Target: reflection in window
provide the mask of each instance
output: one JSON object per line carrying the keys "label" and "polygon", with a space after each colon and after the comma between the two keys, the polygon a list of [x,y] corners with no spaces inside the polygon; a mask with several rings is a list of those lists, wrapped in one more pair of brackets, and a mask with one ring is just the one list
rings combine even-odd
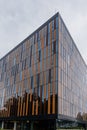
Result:
{"label": "reflection in window", "polygon": [[18,96],[21,96],[21,91],[22,93],[21,87],[20,85],[18,88]]}
{"label": "reflection in window", "polygon": [[16,58],[14,56],[14,66],[16,63]]}
{"label": "reflection in window", "polygon": [[20,82],[22,79],[22,70],[20,73]]}
{"label": "reflection in window", "polygon": [[13,88],[13,93],[16,94],[16,85],[14,85]]}

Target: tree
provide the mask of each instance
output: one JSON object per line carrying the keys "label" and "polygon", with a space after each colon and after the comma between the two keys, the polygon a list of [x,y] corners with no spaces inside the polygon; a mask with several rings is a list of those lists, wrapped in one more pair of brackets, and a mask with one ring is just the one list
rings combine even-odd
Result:
{"label": "tree", "polygon": [[81,112],[78,112],[77,117],[75,117],[79,120],[83,120],[83,116],[82,118]]}

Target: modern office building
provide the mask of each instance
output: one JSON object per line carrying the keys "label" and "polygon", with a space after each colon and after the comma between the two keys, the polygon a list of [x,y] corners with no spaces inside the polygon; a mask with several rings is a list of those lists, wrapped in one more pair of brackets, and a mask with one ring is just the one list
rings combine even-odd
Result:
{"label": "modern office building", "polygon": [[87,66],[66,27],[59,13],[57,13],[28,37],[6,55],[0,59],[0,117],[1,127],[17,130],[56,130],[59,128],[86,128],[87,123],[83,120],[81,115],[87,113]]}

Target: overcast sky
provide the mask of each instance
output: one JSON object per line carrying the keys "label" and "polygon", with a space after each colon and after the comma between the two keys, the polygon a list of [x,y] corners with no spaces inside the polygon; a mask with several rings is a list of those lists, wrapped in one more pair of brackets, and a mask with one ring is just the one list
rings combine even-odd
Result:
{"label": "overcast sky", "polygon": [[87,64],[87,0],[0,0],[0,58],[2,57],[13,48],[17,45],[30,34],[46,21],[57,12],[61,12],[60,13],[68,29],[78,48],[82,56],[86,62]]}

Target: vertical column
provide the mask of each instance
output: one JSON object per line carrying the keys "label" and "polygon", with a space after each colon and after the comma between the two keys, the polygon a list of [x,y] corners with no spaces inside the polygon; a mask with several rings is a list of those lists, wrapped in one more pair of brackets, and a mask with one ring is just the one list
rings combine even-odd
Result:
{"label": "vertical column", "polygon": [[50,82],[48,85],[48,114],[50,114]]}
{"label": "vertical column", "polygon": [[4,121],[2,121],[2,129],[4,129]]}
{"label": "vertical column", "polygon": [[30,130],[34,130],[33,125],[34,127],[34,122],[31,121],[31,125]]}
{"label": "vertical column", "polygon": [[14,129],[12,130],[16,130],[17,126],[17,124],[18,123],[14,122]]}
{"label": "vertical column", "polygon": [[26,117],[28,114],[28,106],[29,98],[29,94],[27,93],[26,105]]}
{"label": "vertical column", "polygon": [[25,123],[21,122],[21,130],[24,130],[24,124]]}

